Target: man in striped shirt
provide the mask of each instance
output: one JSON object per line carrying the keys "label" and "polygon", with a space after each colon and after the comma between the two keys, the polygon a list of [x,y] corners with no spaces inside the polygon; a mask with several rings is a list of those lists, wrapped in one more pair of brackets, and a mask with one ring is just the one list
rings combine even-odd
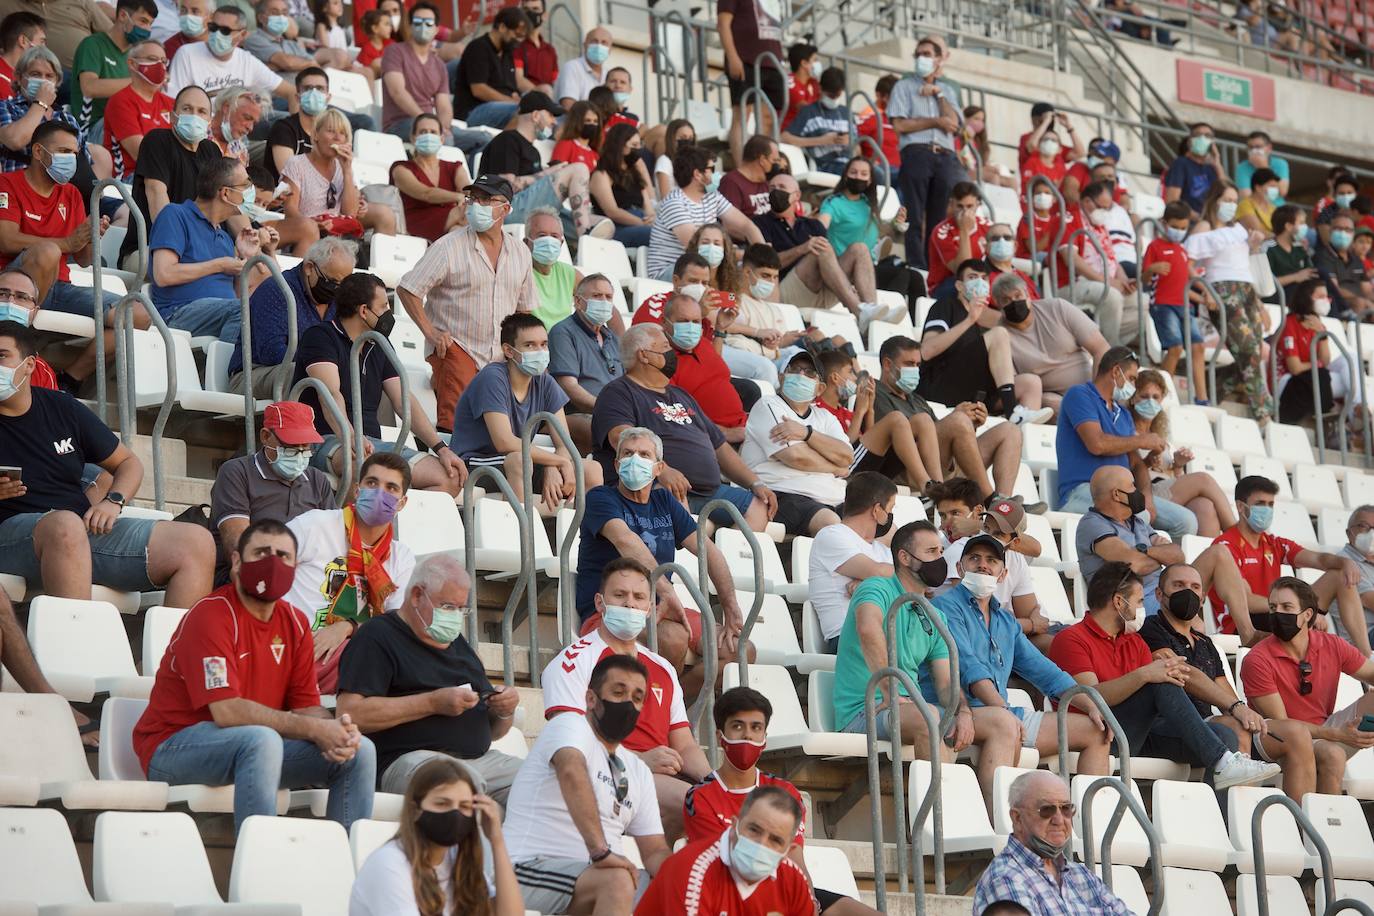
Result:
{"label": "man in striped shirt", "polygon": [[531,311],[536,304],[530,248],[505,237],[501,226],[509,214],[514,193],[509,180],[485,174],[466,187],[467,225],[450,232],[430,247],[410,271],[403,276],[397,289],[400,301],[426,338],[437,406],[437,430],[451,432],[458,399],[482,367],[503,359],[497,328],[505,317],[518,311]]}
{"label": "man in striped shirt", "polygon": [[735,240],[746,239],[753,244],[765,241],[758,227],[746,216],[738,210],[717,190],[721,177],[718,171],[715,154],[701,146],[683,146],[673,158],[673,172],[678,188],[670,192],[659,205],[651,233],[648,256],[649,277],[664,280],[670,279],[675,261],[686,251],[686,245],[702,225],[720,222]]}

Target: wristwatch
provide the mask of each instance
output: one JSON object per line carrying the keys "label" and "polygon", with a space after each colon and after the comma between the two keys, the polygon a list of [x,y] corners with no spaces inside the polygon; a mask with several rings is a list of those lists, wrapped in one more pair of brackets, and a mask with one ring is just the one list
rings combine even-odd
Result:
{"label": "wristwatch", "polygon": [[116,491],[109,491],[104,498],[105,501],[110,501],[122,509],[125,505],[125,499],[124,495]]}
{"label": "wristwatch", "polygon": [[598,851],[589,855],[589,861],[594,864],[603,860],[610,856],[612,852],[611,848],[608,845]]}

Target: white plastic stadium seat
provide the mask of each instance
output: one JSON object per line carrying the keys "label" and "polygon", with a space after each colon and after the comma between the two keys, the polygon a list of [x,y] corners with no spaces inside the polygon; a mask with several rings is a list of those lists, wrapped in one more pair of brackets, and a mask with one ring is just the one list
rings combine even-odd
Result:
{"label": "white plastic stadium seat", "polygon": [[1257,423],[1252,419],[1225,414],[1216,421],[1216,433],[1217,447],[1228,453],[1234,462],[1239,463],[1248,455],[1267,455],[1263,436]]}
{"label": "white plastic stadium seat", "polygon": [[[750,588],[754,580],[753,572],[754,554],[744,535],[734,528],[723,528],[716,530],[715,541],[726,560],[737,587]],[[782,596],[790,602],[799,603],[807,598],[807,590],[805,584],[798,586],[789,581],[774,543],[770,538],[755,536],[760,550],[765,591]]]}
{"label": "white plastic stadium seat", "polygon": [[[790,612],[784,599],[780,595],[764,594],[759,615],[750,634],[750,641],[756,648],[757,663],[788,666],[793,665],[802,653]],[[753,592],[737,592],[736,597],[742,612],[747,615],[754,599]]]}
{"label": "white plastic stadium seat", "polygon": [[[1113,864],[1111,868],[1111,891],[1125,903],[1134,916],[1147,916],[1150,908],[1150,902],[1139,873],[1136,869],[1128,865]],[[1100,861],[1096,867],[1098,874],[1102,874]]]}
{"label": "white plastic stadium seat", "polygon": [[143,674],[147,677],[155,677],[162,658],[171,639],[187,610],[159,605],[151,608],[145,613],[141,657]]}
{"label": "white plastic stadium seat", "polygon": [[[1305,869],[1316,864],[1316,857],[1309,855],[1302,841],[1294,819],[1287,809],[1276,806],[1265,811],[1262,825],[1266,874],[1299,877]],[[1281,790],[1261,787],[1233,787],[1228,790],[1228,829],[1233,846],[1242,854],[1237,866],[1241,873],[1254,874],[1253,851],[1251,845],[1252,813],[1257,804],[1267,796],[1278,794]]]}
{"label": "white plastic stadium seat", "polygon": [[1216,448],[1211,449],[1193,448],[1194,457],[1187,467],[1188,472],[1204,472],[1212,476],[1228,499],[1233,495],[1237,476],[1230,456],[1223,450]]}
{"label": "white plastic stadium seat", "polygon": [[1246,455],[1242,460],[1240,473],[1241,477],[1252,476],[1261,476],[1273,481],[1280,488],[1276,499],[1285,500],[1293,500],[1293,494],[1289,478],[1280,459],[1268,457],[1262,454]]}
{"label": "white plastic stadium seat", "polygon": [[[176,358],[177,378],[177,401],[184,410],[221,416],[243,417],[246,401],[242,392],[204,390],[202,386],[193,351],[190,336],[181,331],[173,330],[172,336]],[[213,345],[207,348],[206,373],[219,372],[219,366],[211,366],[210,353],[215,349]],[[255,399],[255,409],[262,409],[269,401],[265,399]],[[227,361],[223,367],[227,390]],[[232,345],[228,353],[232,357]]]}
{"label": "white plastic stadium seat", "polygon": [[818,309],[813,312],[810,319],[812,327],[818,329],[828,337],[839,336],[854,344],[856,350],[862,349],[862,338],[854,315],[842,307],[826,310]]}
{"label": "white plastic stadium seat", "polygon": [[[826,644],[814,606],[810,601],[803,602],[801,620],[803,654],[798,658],[797,669],[800,674],[809,674],[816,671],[834,672],[836,657],[826,651]],[[809,692],[809,696],[816,695]]]}
{"label": "white plastic stadium seat", "polygon": [[244,820],[237,836],[229,885],[230,902],[259,903],[295,903],[300,905],[303,916],[337,916],[347,911],[354,871],[348,837],[341,825],[333,821],[253,815]]}
{"label": "white plastic stadium seat", "polygon": [[1020,767],[1000,766],[994,772],[993,797],[993,825],[995,833],[1004,837],[1010,834],[1012,830],[1009,805],[1009,791],[1011,785],[1019,776],[1037,771],[1033,769]]}
{"label": "white plastic stadium seat", "polygon": [[1214,790],[1204,783],[1158,780],[1153,783],[1152,818],[1161,840],[1161,865],[1220,872],[1240,859],[1229,837]]}
{"label": "white plastic stadium seat", "polygon": [[1304,505],[1298,502],[1279,500],[1274,505],[1274,519],[1270,530],[1274,535],[1290,538],[1307,547],[1315,547],[1319,542],[1307,510]]}
{"label": "white plastic stadium seat", "polygon": [[390,289],[396,288],[404,274],[411,269],[424,253],[430,244],[427,239],[405,235],[391,235],[373,234],[370,251],[370,270]]}
{"label": "white plastic stadium seat", "polygon": [[1040,611],[1051,623],[1073,624],[1076,619],[1068,596],[1065,591],[1058,572],[1053,569],[1040,566],[1030,566],[1030,573]]}
{"label": "white plastic stadium seat", "polygon": [[[1163,871],[1163,903],[1160,916],[1231,916],[1232,911],[1226,889],[1217,873],[1178,868],[1166,867]],[[1160,893],[1156,887],[1156,894]]]}
{"label": "white plastic stadium seat", "polygon": [[36,660],[53,687],[68,700],[88,703],[97,692],[146,698],[152,686],[151,679],[140,677],[136,669],[120,613],[111,603],[40,596],[31,601],[27,635]]}
{"label": "white plastic stadium seat", "polygon": [[[836,732],[833,728],[833,707],[829,690],[824,686],[834,683],[831,672],[812,672],[811,679],[818,689],[810,693],[809,702],[812,721],[832,726],[822,731],[809,726],[787,668],[778,666],[752,664],[748,666],[749,685],[768,696],[774,707],[774,714],[768,725],[767,751],[785,751],[818,757],[863,758],[868,755],[865,735]],[[741,685],[737,663],[729,662],[723,669],[722,690]],[[885,751],[889,748],[888,742],[879,742],[879,748]]]}
{"label": "white plastic stadium seat", "polygon": [[1199,407],[1181,405],[1167,408],[1170,426],[1170,444],[1176,448],[1184,446],[1194,448],[1215,448],[1216,444],[1212,427],[1205,412]]}
{"label": "white plastic stadium seat", "polygon": [[[1334,882],[1335,900],[1350,899],[1355,899],[1374,907],[1374,884],[1367,882],[1336,879]],[[1326,902],[1323,882],[1319,878],[1315,883],[1315,889],[1314,894],[1316,906],[1316,913],[1323,915],[1326,911]],[[1345,910],[1340,913],[1353,913],[1353,910]]]}
{"label": "white plastic stadium seat", "polygon": [[[1266,879],[1269,913],[1287,916],[1308,916],[1311,912],[1302,889],[1295,877],[1270,875]],[[1236,887],[1236,916],[1259,916],[1260,911],[1255,876],[1250,873],[1237,876]]]}
{"label": "white plastic stadium seat", "polygon": [[615,285],[620,285],[630,280],[635,275],[624,244],[617,241],[597,238],[592,236],[584,236],[578,239],[579,246],[576,265],[585,276],[597,273],[602,273],[611,279]]}
{"label": "white plastic stadium seat", "polygon": [[397,522],[398,534],[415,554],[417,564],[425,558],[439,554],[449,555],[464,563],[464,534],[461,514],[452,496],[442,492],[416,491],[409,494],[405,505],[398,515]]}
{"label": "white plastic stadium seat", "polygon": [[848,858],[843,849],[808,842],[803,848],[804,861],[814,886],[860,900],[860,892]]}
{"label": "white plastic stadium seat", "polygon": [[373,819],[360,819],[353,822],[349,832],[349,841],[355,871],[361,870],[364,863],[371,854],[394,837],[398,831],[396,822],[381,821]]}
{"label": "white plastic stadium seat", "polygon": [[[1359,800],[1347,795],[1329,795],[1310,793],[1303,797],[1302,808],[1327,844],[1331,857],[1333,876],[1344,879],[1374,880],[1374,842]],[[1305,841],[1310,854],[1316,855],[1316,847],[1309,841]]]}
{"label": "white plastic stadium seat", "polygon": [[387,133],[364,130],[356,130],[353,135],[353,146],[355,158],[359,161],[380,164],[388,166],[407,157],[404,142],[399,136]]}
{"label": "white plastic stadium seat", "polygon": [[1305,429],[1299,426],[1271,422],[1263,429],[1269,456],[1281,460],[1286,470],[1290,471],[1300,464],[1315,464],[1315,457]]}
{"label": "white plastic stadium seat", "polygon": [[1294,469],[1292,482],[1295,500],[1301,503],[1310,510],[1330,508],[1344,509],[1346,505],[1338,482],[1334,473],[1328,468],[1309,465],[1300,465]]}
{"label": "white plastic stadium seat", "polygon": [[[1112,845],[1111,853],[1113,863],[1143,866],[1149,859],[1149,845],[1144,829],[1129,809],[1124,813]],[[1120,794],[1112,788],[1102,788],[1094,795],[1092,801],[1093,850],[1096,858],[1101,859],[1101,842],[1112,814],[1120,800]],[[1095,775],[1074,775],[1071,782],[1072,797],[1079,810],[1075,818],[1075,832],[1087,842],[1083,827],[1083,799],[1089,786],[1103,777]],[[1143,808],[1144,804],[1135,780],[1128,781],[1129,790]]]}
{"label": "white plastic stadium seat", "polygon": [[[371,87],[367,77],[360,73],[330,68],[325,70],[329,79],[330,103],[346,112],[366,112],[373,104],[373,97]],[[354,133],[355,149],[357,142],[357,135],[365,131],[358,131]],[[405,158],[403,150],[399,158]]]}
{"label": "white plastic stadium seat", "polygon": [[[941,765],[942,826],[945,853],[954,853],[987,850],[995,854],[1005,846],[1006,838],[992,830],[974,768],[958,763]],[[915,759],[910,766],[907,799],[908,824],[914,824],[916,811],[931,782],[932,767],[929,761]],[[923,849],[928,851],[934,848],[933,817],[928,817],[923,827]]]}

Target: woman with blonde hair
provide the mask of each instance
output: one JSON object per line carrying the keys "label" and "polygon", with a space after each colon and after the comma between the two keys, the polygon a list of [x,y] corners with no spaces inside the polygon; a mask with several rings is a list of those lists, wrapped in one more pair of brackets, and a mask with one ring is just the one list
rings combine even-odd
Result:
{"label": "woman with blonde hair", "polygon": [[352,129],[345,115],[337,109],[328,108],[316,118],[311,151],[290,157],[282,167],[281,178],[289,184],[292,193],[284,199],[284,210],[287,218],[304,217],[319,222],[322,234],[360,238],[367,227],[387,236],[396,233],[396,215],[385,205],[369,206],[356,185],[353,174]]}
{"label": "woman with blonde hair", "polygon": [[[455,759],[441,755],[418,767],[407,786],[396,834],[367,858],[353,883],[348,916],[523,916],[524,903],[503,838],[500,806],[490,798],[476,792],[470,771]],[[494,881],[484,874],[484,833],[491,850]]]}

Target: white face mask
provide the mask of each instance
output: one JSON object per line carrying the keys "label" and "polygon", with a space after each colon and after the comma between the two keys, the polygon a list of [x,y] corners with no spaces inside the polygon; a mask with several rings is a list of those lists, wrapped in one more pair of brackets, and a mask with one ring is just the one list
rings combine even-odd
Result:
{"label": "white face mask", "polygon": [[997,589],[997,578],[990,575],[973,572],[967,572],[962,576],[961,583],[975,598],[980,600],[989,596]]}
{"label": "white face mask", "polygon": [[1101,227],[1107,224],[1109,217],[1109,210],[1100,207],[1092,211],[1089,217],[1091,223],[1095,226]]}
{"label": "white face mask", "polygon": [[1134,608],[1134,617],[1129,619],[1123,616],[1121,618],[1124,633],[1134,633],[1139,631],[1145,619],[1146,613],[1144,606],[1138,606]]}
{"label": "white face mask", "polygon": [[1354,547],[1363,554],[1368,555],[1374,552],[1374,530],[1359,533],[1354,540]]}
{"label": "white face mask", "polygon": [[1322,298],[1320,299],[1314,299],[1312,303],[1313,313],[1320,317],[1325,317],[1329,315],[1330,309],[1330,298]]}
{"label": "white face mask", "polygon": [[700,302],[708,289],[704,284],[696,283],[685,285],[679,289],[679,293]]}
{"label": "white face mask", "polygon": [[1054,197],[1048,193],[1036,193],[1033,198],[1034,207],[1040,210],[1049,210],[1053,205],[1055,201]]}

